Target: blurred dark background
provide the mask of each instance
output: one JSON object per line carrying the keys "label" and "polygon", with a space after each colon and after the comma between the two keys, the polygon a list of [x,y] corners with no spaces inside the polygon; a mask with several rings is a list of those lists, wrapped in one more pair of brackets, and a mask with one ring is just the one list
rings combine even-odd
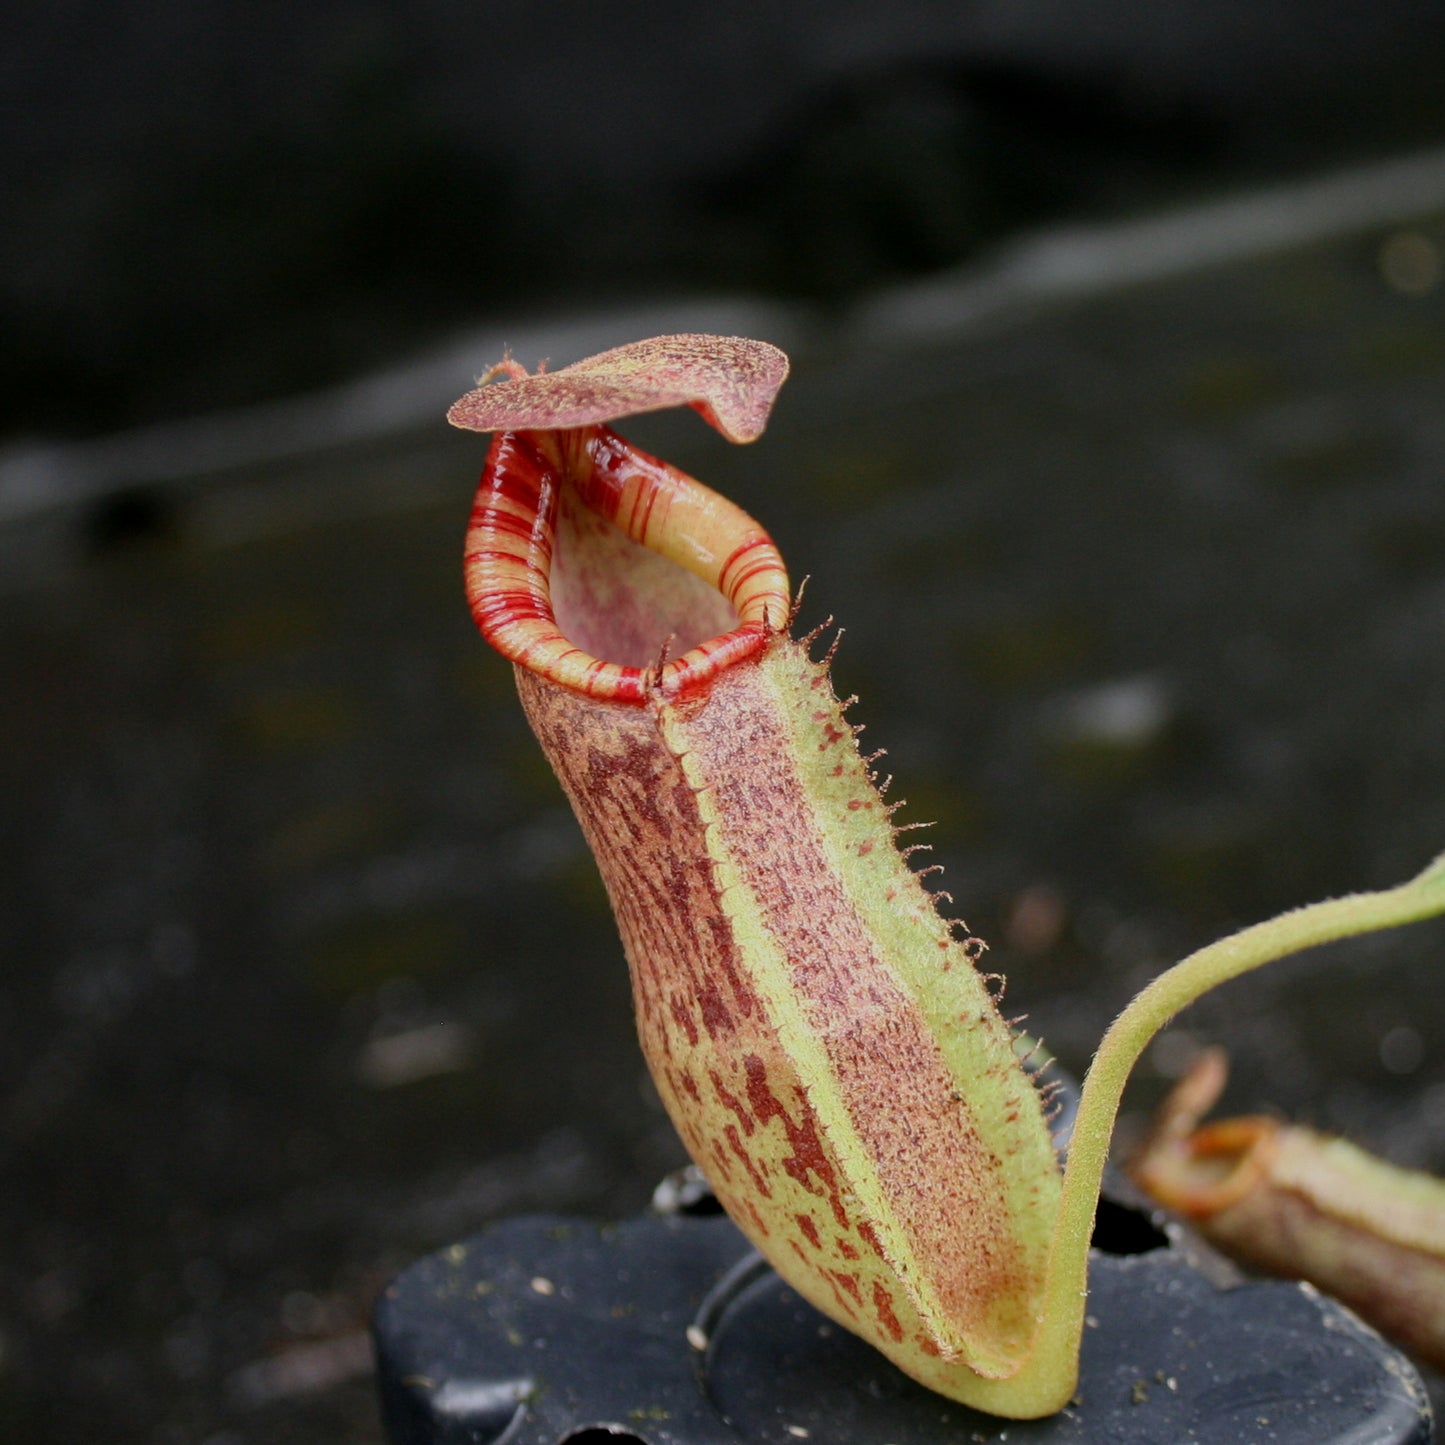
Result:
{"label": "blurred dark background", "polygon": [[664,293],[760,291],[840,305],[861,289],[956,262],[1041,219],[1132,210],[1230,180],[1279,174],[1435,138],[1444,120],[1441,11],[1431,0],[1317,0],[1309,5],[1223,0],[1192,6],[1122,6],[1102,0],[913,0],[901,6],[679,5],[503,0],[478,5],[372,3],[131,5],[15,1],[0,22],[0,190],[5,202],[0,234],[0,434],[85,432],[267,396],[347,376],[456,330],[465,320]]}
{"label": "blurred dark background", "polygon": [[[660,330],[745,330],[788,346],[797,365],[767,437],[739,452],[680,414],[627,429],[759,514],[811,587],[806,625],[836,610],[849,629],[837,667],[919,819],[934,818],[946,885],[1011,979],[1008,1000],[1076,1071],[1128,993],[1178,955],[1230,927],[1315,896],[1398,879],[1445,845],[1445,156],[1445,21],[1435,3],[1123,6],[1071,0],[869,6],[11,5],[0,22],[0,397],[0,1398],[8,1433],[37,1442],[377,1441],[364,1325],[374,1293],[406,1262],[516,1210],[632,1211],[680,1155],[635,1051],[621,954],[586,849],[460,599],[460,537],[483,443],[443,427],[442,410],[510,341],[523,362],[564,361]],[[1207,1038],[1234,1048],[1233,1109],[1276,1108],[1350,1134],[1405,1164],[1445,1168],[1439,925],[1288,963],[1194,1010],[1150,1055],[1135,1096],[1137,1115]]]}

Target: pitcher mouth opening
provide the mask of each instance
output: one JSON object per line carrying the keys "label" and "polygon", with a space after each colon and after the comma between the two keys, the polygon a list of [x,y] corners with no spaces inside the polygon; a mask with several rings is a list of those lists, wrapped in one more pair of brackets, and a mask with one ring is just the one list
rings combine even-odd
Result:
{"label": "pitcher mouth opening", "polygon": [[1133,1172],[1151,1195],[1165,1205],[1190,1218],[1203,1219],[1218,1214],[1250,1195],[1264,1177],[1278,1149],[1278,1125],[1263,1117],[1243,1117],[1215,1122],[1137,1160]]}
{"label": "pitcher mouth opening", "polygon": [[746,513],[682,472],[636,448],[603,424],[562,430],[498,432],[485,463],[467,534],[465,557],[466,589],[473,616],[485,638],[511,661],[565,688],[596,699],[638,705],[655,695],[671,698],[697,692],[724,669],[758,653],[790,621],[789,581],[781,557],[765,531]]}

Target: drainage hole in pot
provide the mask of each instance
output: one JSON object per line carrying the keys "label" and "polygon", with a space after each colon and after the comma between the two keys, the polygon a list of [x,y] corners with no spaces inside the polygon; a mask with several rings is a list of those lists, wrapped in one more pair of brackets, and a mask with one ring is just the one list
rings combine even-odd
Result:
{"label": "drainage hole in pot", "polygon": [[628,1430],[619,1427],[599,1426],[592,1426],[573,1431],[560,1439],[557,1445],[650,1445],[644,1438]]}
{"label": "drainage hole in pot", "polygon": [[1170,1240],[1143,1212],[1103,1198],[1097,1209],[1092,1239],[1092,1246],[1104,1253],[1119,1256],[1138,1255],[1169,1247]]}

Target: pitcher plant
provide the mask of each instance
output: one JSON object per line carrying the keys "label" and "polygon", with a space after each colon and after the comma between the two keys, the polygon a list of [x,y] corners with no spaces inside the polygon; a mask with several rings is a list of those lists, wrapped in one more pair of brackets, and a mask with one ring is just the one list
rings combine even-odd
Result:
{"label": "pitcher plant", "polygon": [[869,758],[810,636],[794,637],[795,605],[783,561],[763,528],[728,500],[621,438],[607,423],[640,412],[689,405],[732,442],[755,440],[789,367],[781,350],[748,339],[679,334],[627,345],[549,373],[504,360],[449,411],[454,425],[493,434],[465,543],[469,605],[486,640],[513,662],[523,709],[578,817],[604,879],[629,962],[640,1040],[659,1093],[685,1145],[737,1225],[800,1295],[936,1392],[994,1414],[1027,1419],[1058,1411],[1075,1391],[1092,1223],[1113,1123],[1127,1075],[1152,1036],[1181,1009],[1216,984],[1316,943],[1409,922],[1445,910],[1445,856],[1404,886],[1315,904],[1235,934],[1192,955],[1144,989],[1109,1028],[1085,1081],[1066,1165],[1059,1166],[1045,1104],[977,961],[981,948],[911,867]]}
{"label": "pitcher plant", "polygon": [[1246,1116],[1200,1123],[1225,1089],[1228,1058],[1221,1048],[1202,1049],[1160,1108],[1148,1137],[1126,1166],[1133,1181],[1159,1202],[1187,1219],[1216,1249],[1260,1272],[1309,1281],[1335,1296],[1436,1371],[1445,1369],[1445,1180],[1379,1160],[1346,1140],[1271,1116]]}

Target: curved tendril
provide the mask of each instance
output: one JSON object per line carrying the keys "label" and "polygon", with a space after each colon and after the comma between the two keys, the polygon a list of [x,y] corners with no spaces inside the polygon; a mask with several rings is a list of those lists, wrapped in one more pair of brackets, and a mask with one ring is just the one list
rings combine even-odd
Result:
{"label": "curved tendril", "polygon": [[1441,855],[1413,880],[1391,889],[1328,900],[1291,911],[1208,945],[1172,967],[1135,996],[1106,1032],[1085,1079],[1070,1147],[1051,1254],[1045,1316],[1031,1366],[1047,1369],[1047,1360],[1077,1355],[1083,1320],[1088,1247],[1113,1126],[1128,1077],[1145,1048],[1178,1012],[1218,985],[1291,954],[1332,941],[1420,921],[1445,912],[1445,855]]}

